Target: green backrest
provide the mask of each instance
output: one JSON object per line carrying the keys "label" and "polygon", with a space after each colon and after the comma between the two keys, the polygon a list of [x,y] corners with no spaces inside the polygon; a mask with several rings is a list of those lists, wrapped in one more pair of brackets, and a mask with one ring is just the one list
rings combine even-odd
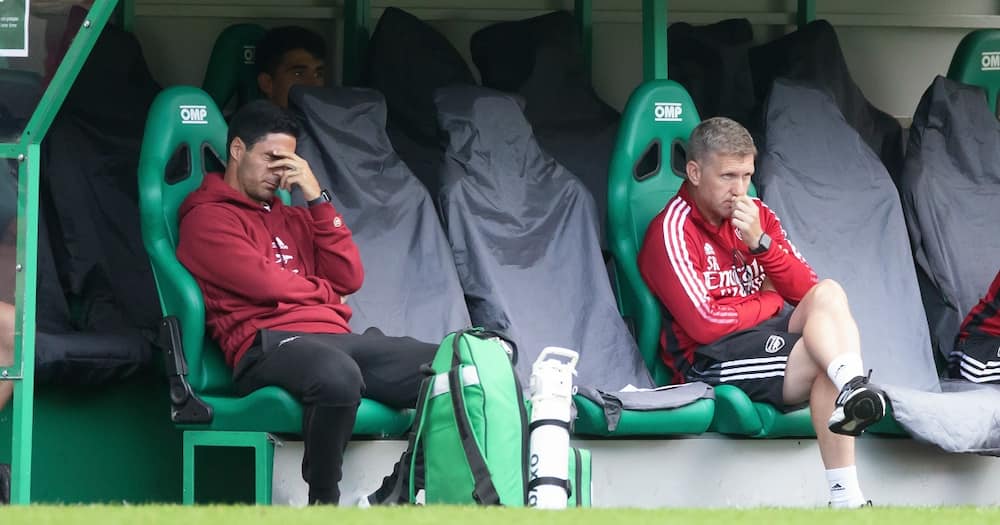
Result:
{"label": "green backrest", "polygon": [[630,97],[623,114],[609,172],[608,230],[609,246],[615,261],[615,280],[620,313],[633,321],[639,349],[657,385],[668,383],[670,376],[658,353],[662,320],[660,303],[644,283],[638,270],[637,257],[649,223],[678,191],[683,179],[671,170],[673,143],[686,141],[700,120],[696,109],[689,95],[682,86],[670,80],[653,80],[640,85]]}
{"label": "green backrest", "polygon": [[222,354],[205,334],[205,311],[202,293],[195,280],[175,256],[179,230],[177,211],[186,196],[200,186],[206,171],[219,171],[225,162],[227,125],[215,103],[205,92],[195,87],[180,86],[166,89],[157,96],[148,114],[139,165],[139,188],[143,241],[152,264],[162,310],[165,316],[175,315],[180,320],[184,351],[188,366],[188,380],[195,393],[229,394],[231,387],[230,373],[222,358]]}
{"label": "green backrest", "polygon": [[987,99],[992,112],[996,115],[998,92],[1000,88],[1000,29],[984,29],[971,32],[962,39],[955,51],[947,75],[949,79],[968,84],[982,87],[986,93]]}
{"label": "green backrest", "polygon": [[256,24],[237,24],[228,27],[220,34],[215,43],[208,64],[202,88],[210,95],[219,108],[224,108],[235,95],[237,107],[261,97],[257,82],[256,45],[266,31],[263,27]]}

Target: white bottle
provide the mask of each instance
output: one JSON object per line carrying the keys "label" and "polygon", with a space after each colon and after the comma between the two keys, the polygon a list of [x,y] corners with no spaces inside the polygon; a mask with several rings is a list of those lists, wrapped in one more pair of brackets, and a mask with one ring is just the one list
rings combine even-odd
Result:
{"label": "white bottle", "polygon": [[568,459],[570,443],[569,429],[573,389],[573,376],[577,373],[575,368],[579,357],[577,352],[559,347],[545,347],[533,365],[530,383],[532,412],[530,429],[529,492],[528,500],[529,506],[545,509],[562,509],[567,507],[568,495]]}

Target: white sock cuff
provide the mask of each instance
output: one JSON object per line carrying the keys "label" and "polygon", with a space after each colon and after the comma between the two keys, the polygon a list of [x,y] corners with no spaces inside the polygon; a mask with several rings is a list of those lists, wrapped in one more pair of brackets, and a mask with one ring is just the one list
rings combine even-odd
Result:
{"label": "white sock cuff", "polygon": [[865,501],[857,476],[857,470],[855,465],[850,466],[825,470],[830,490],[830,497],[831,505],[835,508],[861,507]]}
{"label": "white sock cuff", "polygon": [[844,353],[834,358],[830,363],[827,369],[827,374],[838,390],[842,390],[845,385],[853,378],[864,374],[864,369],[862,360],[860,355],[853,353]]}

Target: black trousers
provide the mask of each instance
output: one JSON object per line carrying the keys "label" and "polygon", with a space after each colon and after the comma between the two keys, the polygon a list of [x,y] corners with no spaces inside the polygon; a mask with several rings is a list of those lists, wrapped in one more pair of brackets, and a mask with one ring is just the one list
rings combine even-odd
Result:
{"label": "black trousers", "polygon": [[437,346],[406,337],[390,337],[373,328],[362,334],[309,334],[263,330],[258,335],[258,339],[239,362],[234,372],[234,380],[239,395],[245,395],[264,386],[280,386],[302,403],[304,408],[302,433],[305,449],[302,467],[303,478],[309,485],[309,503],[338,503],[344,450],[350,439],[358,406],[363,396],[395,408],[414,408],[423,376],[419,368],[432,360]]}

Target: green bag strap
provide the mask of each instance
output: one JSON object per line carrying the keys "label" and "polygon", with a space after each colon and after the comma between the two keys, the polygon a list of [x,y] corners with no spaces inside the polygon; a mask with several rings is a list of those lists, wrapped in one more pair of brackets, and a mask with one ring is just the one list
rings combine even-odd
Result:
{"label": "green bag strap", "polygon": [[574,447],[573,449],[575,465],[575,491],[571,491],[569,495],[571,498],[575,498],[575,506],[582,507],[582,475],[583,465],[582,454],[578,448]]}
{"label": "green bag strap", "polygon": [[[473,433],[462,391],[460,371],[460,366],[454,366],[448,373],[451,400],[453,405],[453,410],[459,435],[474,481],[473,498],[479,505],[500,505],[500,499],[492,479],[490,472]],[[460,354],[459,343],[465,331],[458,331],[453,339],[453,352],[456,360]]]}
{"label": "green bag strap", "polygon": [[434,375],[428,375],[421,383],[416,405],[415,424],[409,435],[407,448],[400,460],[400,471],[397,485],[398,489],[394,490],[394,494],[402,495],[401,484],[405,482],[408,486],[407,495],[407,502],[414,502],[416,493],[415,479],[411,474],[417,470],[415,463],[419,456],[418,449],[421,445],[421,437],[424,431],[425,419],[424,417],[434,381]]}

